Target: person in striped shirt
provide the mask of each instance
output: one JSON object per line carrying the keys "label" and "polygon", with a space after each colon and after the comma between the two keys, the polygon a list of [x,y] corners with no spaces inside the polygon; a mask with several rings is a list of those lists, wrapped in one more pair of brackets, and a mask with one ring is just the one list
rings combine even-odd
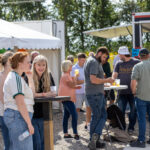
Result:
{"label": "person in striped shirt", "polygon": [[[31,67],[30,61],[29,54],[24,52],[17,52],[10,58],[10,62],[12,70],[13,71],[10,71],[4,83],[3,91],[4,93],[4,121],[8,129],[9,134],[10,138],[10,149],[13,150],[33,150],[33,144],[32,137],[33,136],[28,136],[25,140],[21,141],[19,141],[19,136],[25,132],[25,131],[29,131],[29,134],[31,135],[34,133],[34,129],[32,125],[31,120],[33,113],[33,108],[34,102],[33,98],[34,88],[32,73],[30,71],[30,65]],[[29,86],[21,76],[24,71],[28,77],[29,81]]]}

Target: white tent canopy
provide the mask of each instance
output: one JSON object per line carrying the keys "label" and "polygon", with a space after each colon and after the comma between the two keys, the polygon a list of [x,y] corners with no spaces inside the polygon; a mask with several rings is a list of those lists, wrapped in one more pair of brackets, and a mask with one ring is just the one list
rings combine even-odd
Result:
{"label": "white tent canopy", "polygon": [[124,35],[130,35],[128,34],[132,33],[132,25],[125,25],[121,26],[116,26],[105,28],[95,30],[85,31],[84,33],[89,35],[96,36],[104,38],[112,38],[117,37],[122,35],[126,36]]}
{"label": "white tent canopy", "polygon": [[13,39],[12,37],[11,39],[11,36],[6,35],[2,33],[0,33],[0,50],[2,48],[6,48],[7,49],[12,47]]}
{"label": "white tent canopy", "polygon": [[[0,19],[0,49],[4,48],[6,49],[11,48],[12,50],[15,46],[16,47],[20,49],[27,49],[27,50],[29,53],[36,49],[41,54],[47,57],[48,63],[48,67],[52,74],[56,85],[58,88],[59,82],[59,80],[61,72],[61,65],[60,67],[61,61],[61,46],[62,44],[60,39],[37,31],[18,25]],[[58,108],[58,104],[54,103],[53,104],[54,108]]]}
{"label": "white tent canopy", "polygon": [[[112,38],[121,36],[132,35],[132,25],[130,24],[128,25],[115,26],[111,27],[105,28],[94,30],[85,31],[84,33],[88,35],[89,35],[105,38]],[[150,31],[148,29],[150,26],[147,25],[149,24],[142,24],[143,30],[142,28],[142,32],[146,32]]]}
{"label": "white tent canopy", "polygon": [[35,31],[21,26],[17,25],[13,23],[8,22],[0,19],[0,49],[3,48],[9,49],[7,48],[12,48],[15,46],[19,48],[20,50],[21,48],[28,49],[60,49],[61,47],[61,43],[60,39],[53,37],[49,35],[44,34],[40,32]]}

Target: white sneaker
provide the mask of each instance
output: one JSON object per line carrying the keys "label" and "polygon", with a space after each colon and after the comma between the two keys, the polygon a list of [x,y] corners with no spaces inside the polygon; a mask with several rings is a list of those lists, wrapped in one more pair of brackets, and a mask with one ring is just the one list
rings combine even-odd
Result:
{"label": "white sneaker", "polygon": [[90,131],[90,122],[87,126],[87,130]]}

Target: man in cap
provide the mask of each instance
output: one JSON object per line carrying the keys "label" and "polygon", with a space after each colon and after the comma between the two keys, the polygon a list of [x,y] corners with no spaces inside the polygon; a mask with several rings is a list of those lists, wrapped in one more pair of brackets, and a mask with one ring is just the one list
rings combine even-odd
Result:
{"label": "man in cap", "polygon": [[104,73],[103,71],[101,62],[103,62],[108,57],[109,53],[106,47],[99,47],[97,51],[95,56],[90,56],[85,63],[84,67],[85,81],[85,91],[88,103],[92,111],[92,118],[90,126],[90,141],[88,146],[90,150],[96,150],[96,148],[100,148],[104,147],[104,144],[100,143],[99,139],[101,134],[104,127],[107,116],[105,107],[106,105],[106,103],[104,95],[104,83],[112,83],[114,80],[111,78],[105,78],[104,80]]}
{"label": "man in cap", "polygon": [[128,47],[124,46],[123,46],[119,48],[118,52],[120,59],[120,61],[118,61],[114,69],[112,76],[113,79],[120,79],[120,84],[123,85],[128,85],[128,89],[122,90],[119,92],[118,99],[118,105],[119,107],[122,111],[125,118],[125,112],[127,105],[128,103],[130,107],[129,120],[128,133],[131,134],[132,134],[134,130],[134,126],[136,122],[136,112],[134,99],[134,95],[132,93],[130,86],[131,80],[131,76],[132,70],[135,64],[139,63],[140,61],[134,58],[132,58],[128,49]]}
{"label": "man in cap", "polygon": [[144,148],[145,146],[145,141],[146,123],[146,113],[147,111],[150,118],[150,78],[150,68],[149,51],[146,49],[144,48],[140,50],[139,54],[141,61],[141,62],[135,65],[132,71],[131,82],[131,86],[132,92],[135,96],[136,105],[138,117],[139,131],[139,133],[138,140],[131,143],[130,144],[131,147],[139,147]]}

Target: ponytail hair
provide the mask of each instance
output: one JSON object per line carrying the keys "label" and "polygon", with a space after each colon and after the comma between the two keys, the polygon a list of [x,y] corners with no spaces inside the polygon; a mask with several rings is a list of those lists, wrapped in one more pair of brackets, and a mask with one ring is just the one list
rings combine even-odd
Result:
{"label": "ponytail hair", "polygon": [[5,52],[5,53],[0,55],[0,64],[4,67],[7,63],[9,59],[13,54],[13,52]]}

